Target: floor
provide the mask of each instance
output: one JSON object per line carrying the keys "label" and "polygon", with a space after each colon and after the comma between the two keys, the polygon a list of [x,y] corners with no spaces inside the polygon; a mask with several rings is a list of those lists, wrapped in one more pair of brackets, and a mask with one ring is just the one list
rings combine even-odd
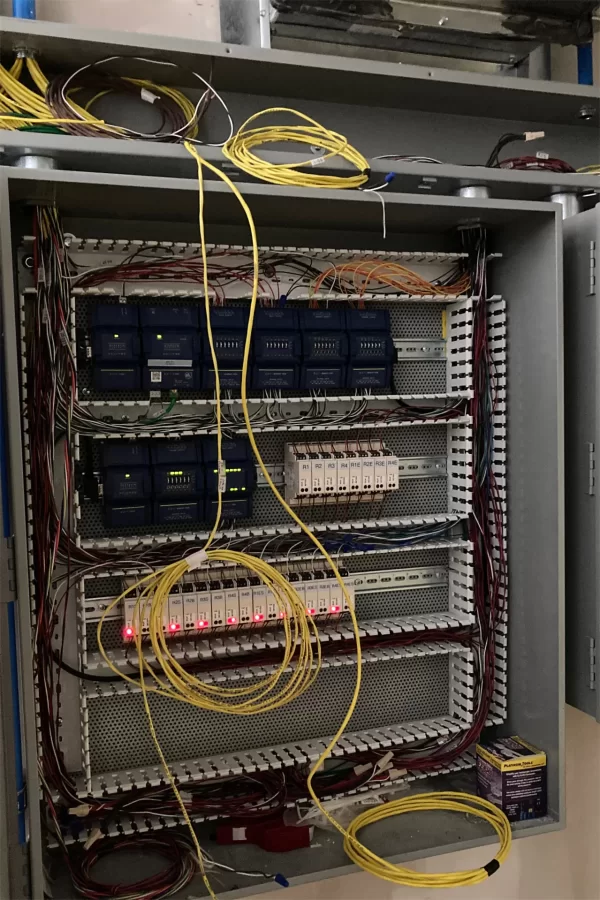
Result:
{"label": "floor", "polygon": [[[474,900],[573,900],[600,900],[600,726],[591,718],[568,706],[567,711],[567,794],[568,822],[566,830],[516,841],[508,861],[490,880],[480,885],[443,895],[456,900],[467,898]],[[285,900],[376,900],[403,900],[409,898],[424,900],[441,896],[439,891],[421,891],[392,885],[361,873],[285,890]],[[414,865],[422,871],[448,870],[475,867],[488,861],[486,850],[477,849],[419,862]],[[258,900],[273,900],[273,894],[261,895]]]}

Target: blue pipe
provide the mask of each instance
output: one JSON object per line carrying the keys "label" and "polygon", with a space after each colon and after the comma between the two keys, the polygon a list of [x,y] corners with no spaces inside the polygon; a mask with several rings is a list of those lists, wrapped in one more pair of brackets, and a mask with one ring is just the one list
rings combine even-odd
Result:
{"label": "blue pipe", "polygon": [[[24,844],[26,840],[25,813],[26,801],[23,762],[23,748],[22,741],[18,670],[16,615],[15,600],[10,600],[7,605],[9,656],[9,664],[11,680],[11,691],[13,727],[13,736],[15,752],[15,773],[17,793],[18,833],[19,844]],[[3,368],[0,364],[0,491],[2,503],[3,538],[8,541],[12,536],[9,495],[9,485],[6,442],[6,427],[4,403],[4,375]]]}
{"label": "blue pipe", "polygon": [[13,0],[13,17],[25,19],[36,19],[36,0]]}
{"label": "blue pipe", "polygon": [[594,82],[593,71],[593,46],[591,42],[577,47],[578,77],[578,83],[582,85],[587,85],[592,86]]}

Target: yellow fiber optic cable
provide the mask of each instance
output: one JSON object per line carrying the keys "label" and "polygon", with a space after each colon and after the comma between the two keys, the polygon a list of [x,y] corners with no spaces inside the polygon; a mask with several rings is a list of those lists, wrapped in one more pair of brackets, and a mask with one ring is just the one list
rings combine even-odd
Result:
{"label": "yellow fiber optic cable", "polygon": [[[310,117],[294,109],[277,107],[263,110],[249,117],[224,146],[223,153],[238,168],[259,179],[273,184],[320,188],[358,188],[368,181],[370,169],[368,160],[349,143],[345,136],[329,130]],[[294,163],[273,164],[266,161],[254,153],[254,149],[265,144],[282,142],[301,143],[322,148],[323,152],[320,156]],[[343,158],[358,170],[358,174],[340,175],[323,175],[300,171],[304,167],[315,167],[334,157]],[[251,123],[264,116],[279,113],[290,114],[308,123],[301,125],[272,125],[250,128]]]}

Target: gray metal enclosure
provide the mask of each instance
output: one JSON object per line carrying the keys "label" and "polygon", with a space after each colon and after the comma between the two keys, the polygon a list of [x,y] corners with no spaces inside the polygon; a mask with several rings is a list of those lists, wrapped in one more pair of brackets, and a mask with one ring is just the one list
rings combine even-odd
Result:
{"label": "gray metal enclosure", "polygon": [[597,457],[600,421],[598,414],[600,375],[596,272],[597,249],[600,238],[600,219],[597,207],[565,221],[565,338],[566,368],[565,390],[566,406],[566,546],[568,602],[566,628],[566,671],[567,701],[600,721],[600,698],[597,688],[597,652],[600,636],[600,587],[598,581],[598,554],[599,550]]}
{"label": "gray metal enclosure", "polygon": [[[461,199],[390,192],[386,198],[388,250],[452,250],[458,246],[458,228],[477,222],[487,229],[491,252],[502,255],[490,262],[490,295],[500,295],[506,303],[507,355],[506,371],[507,413],[506,464],[508,565],[508,707],[501,734],[519,734],[548,753],[548,818],[516,824],[517,835],[535,834],[564,825],[563,648],[564,567],[563,450],[562,220],[558,205],[534,201]],[[21,377],[18,276],[21,238],[31,233],[30,209],[33,204],[56,203],[67,230],[83,237],[130,237],[166,240],[197,240],[197,182],[191,179],[74,172],[50,172],[0,169],[0,248],[7,383],[18,386]],[[363,192],[319,191],[245,183],[240,187],[254,214],[260,244],[297,245],[382,249],[380,204]],[[8,431],[14,523],[32,859],[33,897],[42,898],[42,839],[37,797],[36,771],[38,748],[31,655],[30,573],[27,540],[27,495],[25,491],[21,399],[16,389],[8,391]],[[388,821],[371,836],[380,853],[398,861],[493,842],[488,829],[477,822],[442,815],[424,820]],[[201,834],[206,847],[222,859],[243,866],[274,871],[285,863],[285,875],[296,884],[349,871],[339,836],[327,833],[316,849],[287,854],[284,862],[255,848],[215,848],[207,830]],[[248,243],[247,229],[237,202],[224,185],[209,180],[206,185],[206,217],[209,240]],[[295,723],[284,717],[264,741],[282,744],[308,718],[323,720],[325,732],[335,724],[327,719],[327,702],[316,695],[311,708],[304,697]],[[381,690],[381,705],[401,719],[405,705],[417,704],[420,715],[436,714],[416,694],[418,682],[408,675],[402,684],[407,696],[390,699],[381,680],[368,697],[371,713]],[[111,761],[109,744],[102,748],[104,771],[134,766],[115,736],[115,757]],[[119,734],[119,717],[129,717],[129,706],[114,703],[105,714],[106,735]],[[473,771],[441,777],[434,784],[475,791]],[[78,698],[64,708],[65,735],[77,736],[80,728]],[[187,754],[184,727],[178,744],[177,729],[167,723],[169,750],[179,760]],[[447,672],[437,660],[427,675],[437,691],[447,691]],[[53,896],[70,897],[71,885],[59,876]],[[216,731],[210,738],[225,751],[226,732]],[[223,893],[236,890],[239,884],[227,878]],[[598,227],[595,213],[579,220]],[[568,249],[576,228],[567,222]],[[269,889],[262,881],[251,890]],[[592,335],[592,320],[582,325]]]}

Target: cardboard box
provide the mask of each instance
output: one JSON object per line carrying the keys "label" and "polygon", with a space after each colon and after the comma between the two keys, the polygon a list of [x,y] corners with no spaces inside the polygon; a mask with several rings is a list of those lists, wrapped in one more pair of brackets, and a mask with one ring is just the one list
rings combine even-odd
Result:
{"label": "cardboard box", "polygon": [[545,753],[517,736],[512,736],[477,745],[477,788],[478,794],[501,808],[510,821],[516,821],[537,818],[547,815],[547,762]]}

